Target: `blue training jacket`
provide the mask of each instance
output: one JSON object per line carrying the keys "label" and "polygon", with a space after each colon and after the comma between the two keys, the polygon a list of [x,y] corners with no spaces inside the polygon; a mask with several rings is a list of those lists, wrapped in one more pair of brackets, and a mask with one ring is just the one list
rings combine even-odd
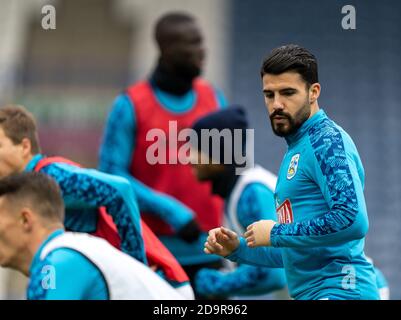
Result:
{"label": "blue training jacket", "polygon": [[[97,170],[77,167],[66,163],[52,163],[42,168],[40,172],[48,175],[55,179],[61,189],[66,211],[64,224],[67,229],[73,231],[91,233],[96,232],[98,213],[98,208],[104,206],[113,219],[121,239],[121,250],[133,257],[142,262],[147,263],[141,231],[139,210],[136,202],[136,198],[131,186],[126,179],[101,172]],[[25,171],[33,171],[38,163],[44,156],[40,154],[36,154],[26,166]]]}
{"label": "blue training jacket", "polygon": [[281,267],[285,268],[290,295],[296,299],[378,299],[378,293],[373,265],[367,261],[364,252],[364,239],[368,229],[368,218],[363,191],[364,183],[364,170],[357,150],[350,136],[340,127],[327,117],[324,111],[320,110],[305,122],[297,132],[287,138],[288,148],[281,165],[275,193],[276,208],[280,223],[276,224],[271,231],[271,239],[272,247],[247,248],[243,238],[237,251],[228,257],[235,261]]}

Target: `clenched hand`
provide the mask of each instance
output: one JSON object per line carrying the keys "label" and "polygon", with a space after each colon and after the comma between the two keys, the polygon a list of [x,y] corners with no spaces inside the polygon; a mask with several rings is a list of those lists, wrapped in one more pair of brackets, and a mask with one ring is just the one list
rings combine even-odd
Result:
{"label": "clenched hand", "polygon": [[208,254],[216,254],[225,257],[229,255],[238,248],[240,242],[236,233],[231,230],[224,227],[219,227],[209,231],[208,237],[204,245],[204,252]]}

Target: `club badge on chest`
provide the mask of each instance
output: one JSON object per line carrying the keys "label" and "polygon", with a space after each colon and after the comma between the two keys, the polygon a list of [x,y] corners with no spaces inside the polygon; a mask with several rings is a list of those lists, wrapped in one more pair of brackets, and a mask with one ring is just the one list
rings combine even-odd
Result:
{"label": "club badge on chest", "polygon": [[299,153],[298,153],[293,156],[292,156],[287,172],[287,179],[290,180],[295,176],[297,172],[300,155]]}

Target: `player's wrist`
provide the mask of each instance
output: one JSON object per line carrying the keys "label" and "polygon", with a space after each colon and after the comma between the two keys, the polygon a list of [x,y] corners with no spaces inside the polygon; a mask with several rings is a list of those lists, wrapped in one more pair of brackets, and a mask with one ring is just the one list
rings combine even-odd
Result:
{"label": "player's wrist", "polygon": [[278,230],[280,225],[279,223],[275,223],[275,224],[271,230],[270,233],[270,246],[275,247],[279,247],[278,238]]}
{"label": "player's wrist", "polygon": [[238,239],[238,243],[236,247],[234,248],[233,246],[233,250],[227,255],[223,257],[227,259],[234,261],[231,259],[236,259],[239,255],[242,250],[247,247],[246,241],[245,238],[241,237]]}

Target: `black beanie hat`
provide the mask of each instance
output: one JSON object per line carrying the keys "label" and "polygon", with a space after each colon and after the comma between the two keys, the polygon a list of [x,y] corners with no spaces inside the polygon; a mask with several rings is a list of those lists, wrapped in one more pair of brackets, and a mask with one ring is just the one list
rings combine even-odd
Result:
{"label": "black beanie hat", "polygon": [[[246,129],[248,129],[248,123],[246,113],[243,107],[239,105],[233,105],[225,108],[225,109],[210,113],[199,119],[193,124],[192,128],[197,133],[198,139],[198,149],[208,155],[212,159],[212,149],[211,136],[209,139],[209,147],[207,148],[201,145],[201,130],[205,129],[209,130],[216,129],[220,132],[225,129],[231,130],[232,143],[231,148],[234,152],[234,145],[240,141],[234,141],[234,129],[241,129],[242,131],[241,149],[243,154],[245,152],[246,140]],[[219,160],[222,165],[224,162],[224,153],[225,147],[228,147],[224,139],[220,138],[220,159],[214,159]],[[235,164],[234,153],[233,151],[231,160],[233,164]]]}

